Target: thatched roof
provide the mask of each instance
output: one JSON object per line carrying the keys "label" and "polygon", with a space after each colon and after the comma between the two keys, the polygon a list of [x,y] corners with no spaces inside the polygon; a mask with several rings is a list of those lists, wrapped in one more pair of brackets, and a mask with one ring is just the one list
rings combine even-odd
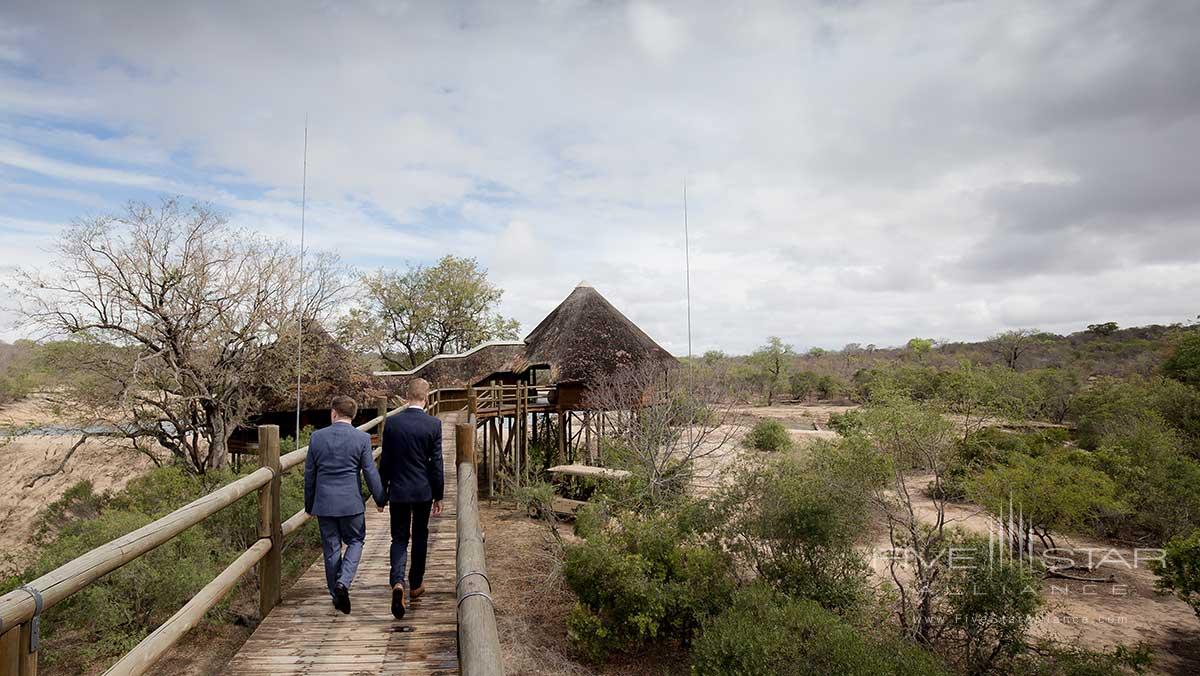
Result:
{"label": "thatched roof", "polygon": [[[301,407],[306,410],[327,408],[333,396],[341,394],[355,398],[361,406],[369,404],[377,397],[389,394],[389,383],[373,375],[365,360],[345,348],[321,326],[317,325],[305,329],[302,341],[302,374],[300,387]],[[295,409],[296,399],[295,343],[293,338],[290,344],[281,343],[277,354],[273,356],[274,367],[283,375],[272,389],[259,393],[262,411],[283,411]]]}
{"label": "thatched roof", "polygon": [[665,369],[677,366],[677,360],[617,309],[589,284],[581,283],[527,336],[525,353],[510,366],[516,373],[538,365],[549,365],[551,381],[557,383],[579,383],[588,385],[623,368],[650,363],[660,363]]}
{"label": "thatched roof", "polygon": [[506,370],[511,362],[525,352],[525,343],[518,341],[496,341],[483,344],[461,354],[435,356],[414,369],[397,372],[382,372],[405,384],[411,377],[420,377],[426,379],[435,388],[456,388],[473,386],[491,374]]}
{"label": "thatched roof", "polygon": [[400,372],[379,372],[394,382],[404,382],[413,377],[423,377],[435,387],[463,387],[477,384],[495,374],[508,373],[521,374],[532,368],[549,367],[551,383],[578,383],[587,386],[625,367],[655,362],[668,369],[678,364],[677,360],[626,317],[589,284],[581,283],[521,342],[504,342],[486,343],[460,355],[439,355],[414,369]]}

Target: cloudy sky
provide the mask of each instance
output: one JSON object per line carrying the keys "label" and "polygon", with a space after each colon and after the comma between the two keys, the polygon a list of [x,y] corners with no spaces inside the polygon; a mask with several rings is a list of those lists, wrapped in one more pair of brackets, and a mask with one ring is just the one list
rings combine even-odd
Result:
{"label": "cloudy sky", "polygon": [[749,350],[774,333],[801,348],[861,343],[897,344],[914,335],[965,340],[1020,326],[1065,332],[1110,319],[1125,325],[1188,321],[1200,306],[1200,2],[586,2],[575,0],[524,2],[63,3],[4,1],[0,15],[0,265],[52,264],[43,249],[66,222],[166,194],[213,203],[235,222],[279,237],[298,238],[303,125],[309,117],[308,240],[364,269],[431,261],[447,253],[477,257],[506,291],[502,309],[530,328],[581,279],[587,279],[669,350],[686,352],[682,187],[689,186],[695,349]]}

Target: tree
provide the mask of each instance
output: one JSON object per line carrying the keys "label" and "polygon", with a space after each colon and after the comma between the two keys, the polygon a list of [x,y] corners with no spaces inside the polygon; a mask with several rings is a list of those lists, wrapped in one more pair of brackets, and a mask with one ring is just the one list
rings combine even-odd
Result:
{"label": "tree", "polygon": [[732,401],[719,377],[703,373],[687,374],[682,368],[665,373],[659,364],[632,365],[603,378],[589,389],[586,404],[594,410],[605,411],[605,463],[631,471],[634,477],[626,485],[631,503],[656,504],[678,495],[690,479],[710,479],[718,468],[716,462],[740,429],[733,422]]}
{"label": "tree", "polygon": [[1173,592],[1182,600],[1189,604],[1200,619],[1200,528],[1185,537],[1180,537],[1173,540],[1166,547],[1163,560],[1155,564],[1155,571],[1158,576],[1156,587],[1163,592]]}
{"label": "tree", "polygon": [[343,290],[336,256],[318,255],[307,260],[303,288],[296,255],[282,244],[230,227],[225,218],[205,206],[184,207],[169,198],[156,207],[132,202],[122,214],[76,222],[63,233],[55,247],[58,269],[52,274],[20,269],[13,280],[23,319],[53,335],[68,335],[78,376],[70,385],[72,398],[81,406],[119,410],[121,431],[140,449],[146,440],[155,440],[197,473],[226,465],[227,441],[237,426],[257,411],[257,393],[280,385],[284,352],[294,350],[297,314],[309,325],[325,317]]}
{"label": "tree", "polygon": [[1025,355],[1034,343],[1036,337],[1041,333],[1035,329],[1016,329],[1002,332],[993,336],[990,340],[996,353],[1001,356],[1008,368],[1016,370],[1021,356]]}
{"label": "tree", "polygon": [[1091,324],[1087,326],[1087,330],[1098,335],[1107,337],[1116,332],[1119,328],[1118,324],[1111,321],[1097,324]]}
{"label": "tree", "polygon": [[1192,332],[1183,338],[1174,349],[1171,355],[1165,362],[1163,366],[1163,372],[1168,377],[1196,387],[1200,387],[1200,333]]}
{"label": "tree", "polygon": [[[942,585],[946,563],[945,550],[951,534],[947,528],[945,482],[955,456],[957,433],[955,427],[935,405],[917,403],[903,397],[883,396],[862,410],[862,427],[841,443],[864,448],[859,468],[875,477],[872,487],[872,501],[884,516],[892,553],[888,561],[888,572],[898,592],[897,618],[905,635],[923,645],[930,646],[939,633],[937,609],[946,592]],[[923,472],[932,479],[927,491],[932,501],[932,514],[917,506],[919,488],[908,480],[912,472]]]}
{"label": "tree", "polygon": [[[1005,464],[988,469],[971,484],[969,491],[972,499],[986,508],[1006,531],[1017,521],[1020,532],[1009,533],[1013,547],[1018,552],[1028,550],[1030,537],[1035,534],[1046,548],[1056,547],[1053,534],[1078,530],[1105,513],[1120,510],[1116,485],[1104,472],[1084,466],[1065,453],[1057,452],[1035,457],[1017,453],[1008,458]],[[1010,513],[1018,509],[1018,517]]]}
{"label": "tree", "polygon": [[496,310],[504,291],[488,281],[486,272],[474,258],[462,258],[446,255],[433,267],[417,265],[402,273],[381,270],[363,275],[359,280],[366,296],[340,324],[340,336],[361,351],[376,354],[385,364],[398,369],[411,369],[438,354],[462,352],[486,341],[517,338],[518,321],[504,317]]}
{"label": "tree", "polygon": [[778,336],[771,336],[766,344],[754,352],[750,357],[751,365],[757,370],[767,392],[767,402],[768,406],[773,404],[774,396],[787,385],[787,377],[793,367],[793,361],[795,354],[791,345],[783,343]]}
{"label": "tree", "polygon": [[925,355],[932,350],[935,340],[930,339],[915,337],[909,340],[906,344],[906,348],[911,352],[916,355],[918,361],[922,361]]}

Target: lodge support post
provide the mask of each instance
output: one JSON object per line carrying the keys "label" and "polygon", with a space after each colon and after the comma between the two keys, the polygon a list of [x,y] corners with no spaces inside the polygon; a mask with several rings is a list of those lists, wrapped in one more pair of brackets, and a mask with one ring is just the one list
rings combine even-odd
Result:
{"label": "lodge support post", "polygon": [[262,425],[257,428],[260,465],[271,470],[273,478],[258,490],[259,516],[258,537],[269,539],[271,544],[270,549],[258,564],[259,585],[260,589],[259,610],[260,619],[264,618],[281,601],[281,551],[283,543],[281,520],[281,475],[279,427],[275,425]]}
{"label": "lodge support post", "polygon": [[558,412],[558,447],[557,460],[556,464],[566,464],[566,420],[563,412],[561,408]]}

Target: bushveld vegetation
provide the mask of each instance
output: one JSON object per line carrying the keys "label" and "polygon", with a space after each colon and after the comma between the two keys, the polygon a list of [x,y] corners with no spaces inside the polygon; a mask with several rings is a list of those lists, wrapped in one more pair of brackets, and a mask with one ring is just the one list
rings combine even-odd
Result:
{"label": "bushveld vegetation", "polygon": [[[158,548],[111,573],[47,611],[42,622],[42,666],[50,674],[76,674],[113,660],[131,649],[257,540],[257,501],[250,494]],[[96,493],[89,482],[79,482],[41,512],[36,537],[38,559],[18,574],[0,581],[0,591],[6,592],[150,522],[238,477],[227,469],[196,476],[177,465],[156,468],[133,480],[120,493]],[[249,575],[206,619],[206,624],[233,623],[251,626],[256,619],[257,578]],[[285,580],[292,580],[308,566],[319,551],[313,521],[291,538],[283,553]],[[303,476],[293,471],[282,478],[282,510],[289,515],[303,508]],[[294,441],[287,439],[284,450],[294,449]],[[255,608],[246,614],[237,611],[240,607]]]}
{"label": "bushveld vegetation", "polygon": [[[893,361],[872,359],[847,376],[814,371],[812,364],[845,364],[847,355],[827,352],[800,355],[774,339],[752,360],[709,353],[692,365],[703,376],[752,384],[764,403],[775,400],[780,382],[797,383],[796,398],[812,397],[821,376],[839,380],[825,394],[858,401],[862,407],[830,419],[840,439],[814,442],[791,452],[757,455],[713,492],[699,497],[686,491],[663,493],[625,510],[607,493],[630,490],[602,485],[575,525],[582,543],[566,546],[565,575],[579,602],[569,621],[569,636],[584,656],[601,662],[614,653],[640,653],[670,642],[686,655],[694,673],[924,673],[1109,674],[1141,672],[1149,665],[1149,651],[1138,645],[1100,653],[1033,638],[1030,628],[1047,610],[1040,593],[1043,575],[1060,572],[993,557],[993,544],[951,526],[945,512],[953,501],[972,500],[996,517],[1001,527],[1011,504],[1023,505],[1022,517],[1005,542],[1016,550],[1052,548],[1056,535],[1089,534],[1167,548],[1158,585],[1197,607],[1200,594],[1200,445],[1200,391],[1188,383],[1187,356],[1197,333],[1187,327],[1126,331],[1100,324],[1085,335],[1064,339],[1026,330],[999,337],[973,354],[987,358],[943,360],[940,346],[897,352]],[[867,554],[872,523],[882,523],[890,544],[884,588],[872,584]],[[1081,366],[1096,355],[1124,355],[1125,367],[1096,376]],[[779,432],[768,422],[748,432],[746,446],[768,450]],[[985,565],[953,565],[942,553],[948,551]],[[757,363],[764,373],[756,383],[745,374]],[[917,518],[932,500],[932,518]],[[1126,340],[1154,359],[1127,350]],[[1069,355],[1056,364],[1046,354]]]}

